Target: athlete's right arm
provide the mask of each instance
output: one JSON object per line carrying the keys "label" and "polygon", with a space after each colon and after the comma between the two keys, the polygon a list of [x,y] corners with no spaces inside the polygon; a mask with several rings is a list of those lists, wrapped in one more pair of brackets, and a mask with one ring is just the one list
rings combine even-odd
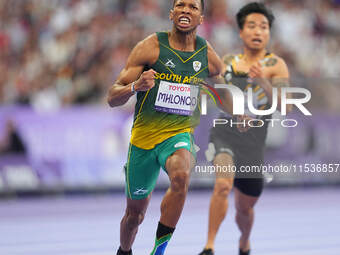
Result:
{"label": "athlete's right arm", "polygon": [[[157,61],[159,53],[159,47],[157,37],[156,35],[152,35],[144,40],[138,43],[132,51],[123,70],[120,73],[117,80],[110,88],[108,92],[108,104],[112,107],[120,106],[126,103],[132,95],[134,95],[134,91],[140,91],[146,91],[150,89],[155,86],[154,77],[157,72],[151,69],[147,71],[143,72],[145,66],[151,66]],[[133,91],[132,87],[135,87]]]}

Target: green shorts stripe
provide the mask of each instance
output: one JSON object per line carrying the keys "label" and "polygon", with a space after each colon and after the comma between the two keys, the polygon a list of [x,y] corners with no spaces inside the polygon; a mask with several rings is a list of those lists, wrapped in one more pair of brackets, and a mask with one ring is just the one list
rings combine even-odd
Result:
{"label": "green shorts stripe", "polygon": [[126,172],[125,177],[126,181],[127,190],[129,194],[128,195],[129,198],[131,198],[130,188],[129,179],[130,178],[126,178],[128,175],[129,177],[129,169],[130,163],[131,151],[131,147],[132,147],[130,143],[129,147],[128,158],[126,168]]}
{"label": "green shorts stripe", "polygon": [[125,175],[126,183],[125,188],[127,197],[134,200],[138,200],[146,198],[153,190],[156,184],[160,172],[160,168],[163,168],[166,172],[166,159],[179,149],[185,149],[192,153],[195,158],[196,156],[192,134],[188,133],[181,133],[170,138],[157,145],[154,149],[148,150],[141,149],[131,144],[130,143],[127,162],[125,169]]}

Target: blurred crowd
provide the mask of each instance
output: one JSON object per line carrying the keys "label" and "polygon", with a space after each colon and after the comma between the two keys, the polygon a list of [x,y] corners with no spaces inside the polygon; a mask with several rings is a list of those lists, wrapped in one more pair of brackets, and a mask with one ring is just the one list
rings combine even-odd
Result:
{"label": "blurred crowd", "polygon": [[[137,42],[153,32],[171,29],[171,25],[168,16],[173,0],[17,0],[0,0],[0,104],[5,105],[13,104],[30,105],[37,109],[54,109],[73,104],[104,104],[108,87],[114,82],[123,67],[132,48]],[[293,77],[326,78],[340,78],[340,0],[270,0],[266,2],[274,12],[276,19],[273,29],[270,50],[283,57],[287,62]],[[250,1],[244,0],[206,0],[205,22],[199,29],[199,34],[209,40],[219,54],[238,53],[242,48],[235,19],[235,15],[240,7]],[[340,94],[339,89],[333,89],[338,100]],[[324,89],[319,89],[321,94]]]}

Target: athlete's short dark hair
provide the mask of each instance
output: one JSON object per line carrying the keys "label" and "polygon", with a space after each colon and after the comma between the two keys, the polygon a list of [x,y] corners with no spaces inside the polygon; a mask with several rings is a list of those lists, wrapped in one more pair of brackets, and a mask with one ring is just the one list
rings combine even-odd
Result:
{"label": "athlete's short dark hair", "polygon": [[262,14],[268,19],[269,27],[271,28],[275,18],[271,10],[266,7],[263,3],[255,2],[253,2],[246,5],[240,9],[236,16],[237,23],[240,29],[243,29],[246,19],[247,16],[253,13],[258,13]]}
{"label": "athlete's short dark hair", "polygon": [[[205,6],[204,0],[201,0],[202,13],[203,13]],[[173,2],[173,6],[174,8],[175,4],[178,0],[174,0]]]}

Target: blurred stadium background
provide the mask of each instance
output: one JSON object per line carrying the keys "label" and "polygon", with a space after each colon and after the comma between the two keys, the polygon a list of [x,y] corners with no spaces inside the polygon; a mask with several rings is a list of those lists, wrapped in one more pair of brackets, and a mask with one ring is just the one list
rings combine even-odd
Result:
{"label": "blurred stadium background", "polygon": [[[170,29],[171,25],[168,19],[168,13],[173,1],[140,0],[136,1],[124,0],[26,0],[0,0],[0,194],[11,194],[25,192],[119,190],[123,190],[124,179],[122,167],[125,162],[132,120],[133,100],[123,107],[110,109],[106,103],[106,92],[124,65],[131,49],[137,42],[153,32]],[[313,114],[313,118],[303,118],[296,113],[295,117],[300,118],[299,127],[269,133],[266,161],[274,163],[339,163],[340,147],[340,85],[340,0],[293,1],[289,0],[275,1],[266,1],[276,16],[270,49],[287,61],[292,77],[292,86],[304,87],[312,91],[312,99],[308,106]],[[249,0],[209,0],[207,4],[204,24],[199,29],[199,34],[208,39],[220,55],[240,52],[241,46],[234,17],[238,9]],[[271,185],[324,185],[340,183],[340,174],[304,174],[300,176],[275,178]],[[193,176],[193,187],[210,187],[214,176]],[[197,135],[196,139],[201,148],[198,162],[203,164],[207,135]],[[208,124],[204,120],[197,133],[207,132]],[[164,174],[160,179],[160,187],[168,184]]]}

